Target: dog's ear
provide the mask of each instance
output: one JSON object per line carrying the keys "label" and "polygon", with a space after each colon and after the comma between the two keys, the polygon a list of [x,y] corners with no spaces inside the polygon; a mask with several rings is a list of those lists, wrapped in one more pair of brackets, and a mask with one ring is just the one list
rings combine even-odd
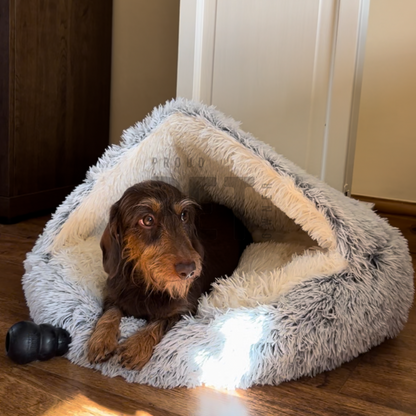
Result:
{"label": "dog's ear", "polygon": [[119,215],[119,204],[115,203],[112,207],[110,213],[110,219],[108,225],[107,225],[101,238],[100,246],[103,254],[103,263],[104,269],[108,274],[110,279],[114,278],[118,273],[121,267],[122,257],[121,249],[122,238],[121,227]]}

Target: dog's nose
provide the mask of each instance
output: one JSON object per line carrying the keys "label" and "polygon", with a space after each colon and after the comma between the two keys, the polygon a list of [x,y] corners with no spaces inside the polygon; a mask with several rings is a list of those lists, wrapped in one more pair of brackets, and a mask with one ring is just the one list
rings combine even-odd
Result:
{"label": "dog's nose", "polygon": [[181,262],[183,263],[178,263],[175,265],[175,269],[178,274],[181,278],[185,279],[193,277],[196,267],[195,262],[191,262],[187,263]]}

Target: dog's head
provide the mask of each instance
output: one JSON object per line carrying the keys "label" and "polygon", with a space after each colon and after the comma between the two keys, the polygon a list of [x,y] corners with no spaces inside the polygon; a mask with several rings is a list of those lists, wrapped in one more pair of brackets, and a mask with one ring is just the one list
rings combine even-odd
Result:
{"label": "dog's head", "polygon": [[128,278],[138,283],[137,279],[141,279],[141,283],[150,291],[155,290],[168,292],[171,297],[185,297],[194,279],[199,277],[202,268],[203,248],[197,237],[195,222],[197,211],[197,204],[180,192],[177,188],[160,181],[147,181],[135,185],[125,191],[121,199],[112,206],[110,213],[110,220],[105,230],[101,240],[104,268],[111,278]]}

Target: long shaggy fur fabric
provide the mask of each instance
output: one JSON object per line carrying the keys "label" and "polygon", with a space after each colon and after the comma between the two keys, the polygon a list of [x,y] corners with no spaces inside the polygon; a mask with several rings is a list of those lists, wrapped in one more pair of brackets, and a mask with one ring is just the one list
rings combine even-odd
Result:
{"label": "long shaggy fur fabric", "polygon": [[[68,329],[73,339],[67,358],[77,364],[88,367],[86,344],[101,310],[106,275],[102,267],[99,241],[108,218],[109,208],[129,186],[146,179],[162,179],[175,185],[201,202],[209,200],[227,205],[242,219],[252,232],[255,242],[246,249],[237,270],[227,279],[218,279],[211,293],[201,298],[197,316],[184,318],[168,333],[157,347],[151,360],[140,372],[122,369],[114,359],[94,367],[110,377],[122,375],[126,380],[166,388],[181,386],[193,387],[203,384],[226,388],[246,388],[256,384],[274,384],[334,368],[398,333],[406,321],[413,297],[413,271],[406,241],[399,232],[365,205],[349,198],[309,175],[266,145],[239,129],[238,124],[210,107],[179,99],[156,109],[144,121],[125,131],[121,145],[109,147],[95,167],[90,169],[84,182],[75,189],[57,210],[26,260],[23,287],[33,320],[37,323],[48,323]],[[124,317],[121,326],[122,340],[144,324],[139,320]]]}

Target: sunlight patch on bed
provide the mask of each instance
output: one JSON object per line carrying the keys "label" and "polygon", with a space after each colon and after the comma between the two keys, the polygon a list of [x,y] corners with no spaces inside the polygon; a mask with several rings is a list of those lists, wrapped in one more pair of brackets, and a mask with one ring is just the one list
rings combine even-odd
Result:
{"label": "sunlight patch on bed", "polygon": [[195,361],[201,370],[200,381],[205,385],[217,388],[233,389],[237,385],[238,385],[246,373],[250,372],[253,363],[251,357],[252,347],[262,339],[263,331],[264,316],[254,318],[246,316],[236,317],[232,316],[223,323],[218,331],[224,342],[220,353],[216,356],[209,356],[206,350],[200,350],[195,357]]}

